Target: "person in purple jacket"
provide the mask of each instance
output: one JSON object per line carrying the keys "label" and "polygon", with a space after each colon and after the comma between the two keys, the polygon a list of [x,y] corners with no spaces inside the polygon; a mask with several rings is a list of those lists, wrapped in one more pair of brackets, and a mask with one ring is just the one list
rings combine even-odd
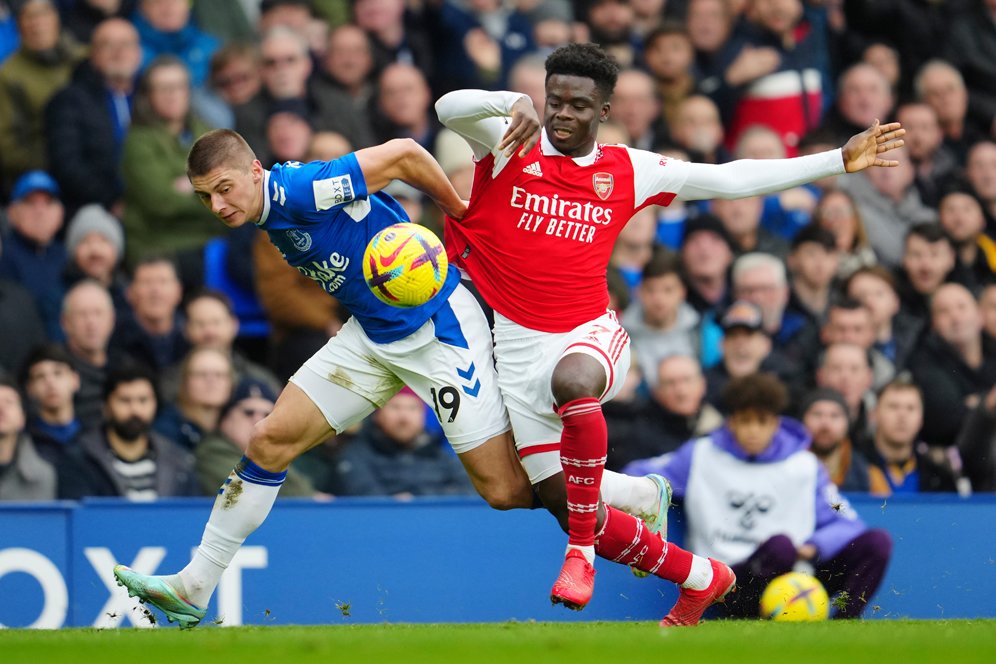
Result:
{"label": "person in purple jacket", "polygon": [[753,374],[730,381],[722,394],[730,413],[723,426],[706,436],[687,442],[675,452],[630,463],[622,471],[628,474],[658,473],[670,479],[675,497],[683,501],[686,518],[688,548],[732,565],[738,580],[738,591],[726,598],[726,611],[733,617],[757,617],[761,592],[773,578],[795,569],[813,573],[824,584],[836,607],[834,618],[858,618],[883,579],[893,544],[887,531],[867,528],[837,491],[816,456],[809,451],[810,436],[800,422],[779,415],[789,401],[785,386],[771,374]]}

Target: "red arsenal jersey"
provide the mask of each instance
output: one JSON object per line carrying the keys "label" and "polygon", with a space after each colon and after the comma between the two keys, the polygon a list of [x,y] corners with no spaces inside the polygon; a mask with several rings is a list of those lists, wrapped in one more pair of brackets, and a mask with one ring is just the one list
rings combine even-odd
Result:
{"label": "red arsenal jersey", "polygon": [[635,212],[649,204],[668,205],[687,177],[687,163],[619,145],[597,145],[591,155],[576,159],[560,154],[543,134],[543,140],[524,157],[486,156],[477,163],[469,207],[462,221],[447,219],[445,232],[450,260],[468,273],[480,293],[497,312],[527,328],[548,332],[566,332],[605,313],[608,305],[606,270],[618,234]]}

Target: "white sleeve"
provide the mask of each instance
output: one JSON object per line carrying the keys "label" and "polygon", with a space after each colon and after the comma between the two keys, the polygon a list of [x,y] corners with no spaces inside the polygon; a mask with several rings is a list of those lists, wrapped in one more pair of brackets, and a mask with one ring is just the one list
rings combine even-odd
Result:
{"label": "white sleeve", "polygon": [[650,152],[627,147],[634,171],[635,207],[639,208],[649,201],[654,204],[667,205],[682,187],[688,176],[689,163]]}
{"label": "white sleeve", "polygon": [[753,160],[739,160],[720,165],[689,163],[687,178],[677,193],[680,200],[695,200],[719,198],[733,199],[770,193],[798,186],[821,178],[845,173],[842,150],[838,149],[789,159]]}
{"label": "white sleeve", "polygon": [[507,128],[512,106],[520,99],[528,96],[518,93],[501,91],[495,92],[480,90],[458,90],[445,95],[436,102],[435,107],[438,116],[443,125],[461,135],[472,148],[476,159],[481,159],[493,151],[500,142]]}

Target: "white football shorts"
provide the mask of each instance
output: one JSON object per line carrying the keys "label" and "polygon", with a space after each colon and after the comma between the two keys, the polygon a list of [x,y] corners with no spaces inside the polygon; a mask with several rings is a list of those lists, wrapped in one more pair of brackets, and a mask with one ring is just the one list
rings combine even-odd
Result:
{"label": "white football shorts", "polygon": [[404,339],[386,344],[373,343],[353,318],[289,379],[304,391],[322,412],[332,428],[339,433],[360,421],[406,385],[435,410],[449,443],[459,455],[510,429],[509,420],[498,385],[493,360],[492,336],[485,315],[474,297],[460,284],[441,309],[418,330]]}
{"label": "white football shorts", "polygon": [[606,373],[606,387],[600,399],[603,403],[612,399],[624,384],[630,361],[629,336],[619,323],[611,311],[566,333],[549,333],[529,329],[515,323],[496,312],[494,332],[499,385],[507,407],[518,452],[532,485],[562,471],[559,451],[563,425],[556,411],[551,382],[554,369],[561,358],[572,353],[583,353],[598,361]]}

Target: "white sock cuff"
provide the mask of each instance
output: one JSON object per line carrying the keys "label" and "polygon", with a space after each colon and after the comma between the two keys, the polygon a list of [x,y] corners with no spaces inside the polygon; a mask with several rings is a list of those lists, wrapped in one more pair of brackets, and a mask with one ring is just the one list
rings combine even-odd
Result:
{"label": "white sock cuff", "polygon": [[594,546],[581,546],[568,544],[564,555],[571,550],[574,549],[582,552],[589,564],[594,565],[596,555]]}

